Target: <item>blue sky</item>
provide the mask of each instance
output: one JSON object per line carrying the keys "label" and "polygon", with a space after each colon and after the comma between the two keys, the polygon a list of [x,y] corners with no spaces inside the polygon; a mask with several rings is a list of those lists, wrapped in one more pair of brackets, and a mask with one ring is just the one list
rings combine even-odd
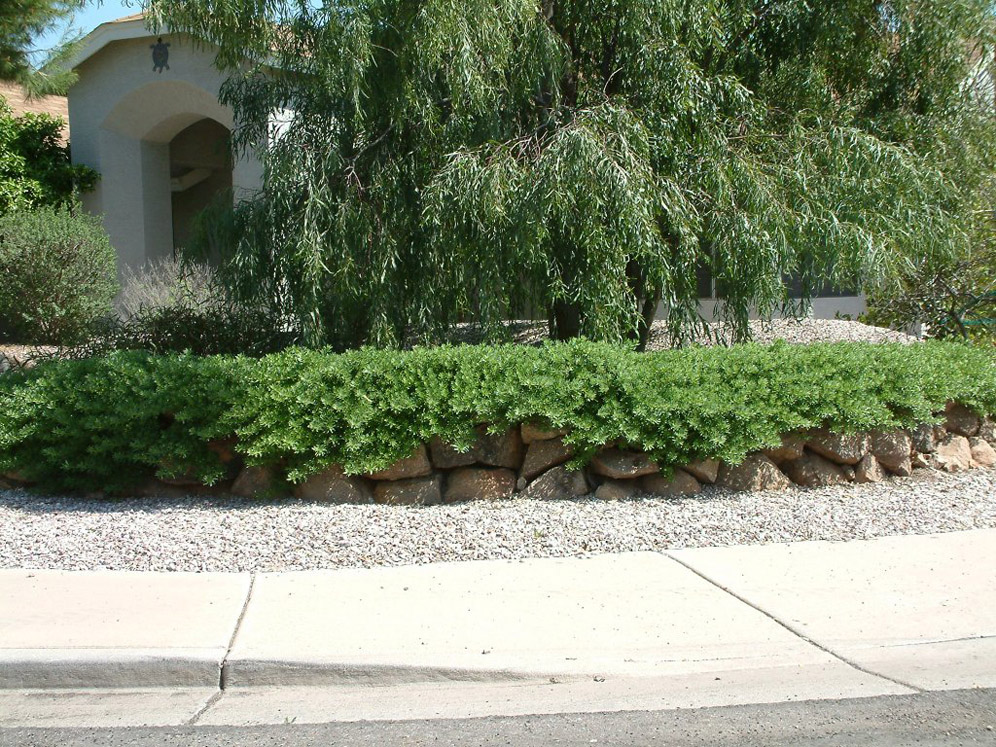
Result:
{"label": "blue sky", "polygon": [[[102,2],[91,1],[87,3],[85,7],[76,13],[72,23],[72,29],[87,33],[101,23],[138,12],[141,8],[140,0],[102,0]],[[44,51],[58,44],[66,28],[62,27],[47,34],[37,39],[35,45],[39,55],[44,58]]]}

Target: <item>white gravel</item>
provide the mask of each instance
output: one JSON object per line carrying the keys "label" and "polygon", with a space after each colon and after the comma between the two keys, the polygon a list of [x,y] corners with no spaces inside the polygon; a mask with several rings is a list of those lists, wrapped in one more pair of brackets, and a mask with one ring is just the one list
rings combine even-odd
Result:
{"label": "white gravel", "polygon": [[[791,344],[846,341],[880,343],[892,342],[905,343],[918,342],[917,337],[901,332],[844,319],[818,319],[805,317],[767,320],[754,320],[749,323],[752,341],[766,345],[780,339]],[[510,340],[522,345],[537,345],[549,339],[546,322],[518,320],[506,323]],[[730,325],[720,322],[708,323],[694,342],[700,345],[709,346],[732,343]],[[483,341],[480,330],[472,324],[459,324],[453,330],[448,341],[456,343],[474,343]],[[664,320],[656,320],[653,325],[647,349],[652,350],[666,349],[672,346]]]}
{"label": "white gravel", "polygon": [[17,568],[158,570],[163,571],[270,571],[419,564],[440,561],[574,556],[597,553],[815,540],[835,541],[996,527],[996,470],[976,470],[957,475],[917,472],[914,477],[870,485],[770,493],[734,494],[711,488],[695,498],[675,499],[650,498],[611,502],[588,499],[542,502],[522,499],[428,507],[330,505],[291,500],[132,499],[113,502],[36,496],[22,491],[0,492],[0,567]]}
{"label": "white gravel", "polygon": [[[918,338],[895,330],[867,325],[862,323],[848,320],[803,318],[798,320],[789,318],[766,321],[752,321],[750,325],[753,341],[763,344],[769,344],[777,340],[782,340],[794,344],[801,344],[831,342],[860,342],[883,343],[891,342],[906,343],[918,342]],[[710,328],[722,340],[726,334],[723,324],[711,324]]]}

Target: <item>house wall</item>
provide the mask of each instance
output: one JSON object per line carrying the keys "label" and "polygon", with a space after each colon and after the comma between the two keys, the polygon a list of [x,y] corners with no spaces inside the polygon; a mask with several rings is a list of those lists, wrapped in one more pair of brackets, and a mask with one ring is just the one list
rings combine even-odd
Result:
{"label": "house wall", "polygon": [[[73,138],[73,161],[91,166],[102,175],[97,189],[83,198],[85,208],[104,217],[104,223],[119,257],[119,269],[126,266],[136,267],[151,259],[172,255],[174,247],[170,181],[170,141],[187,127],[207,117],[231,130],[234,121],[231,111],[217,100],[224,77],[213,66],[213,51],[181,35],[165,35],[162,40],[169,45],[169,70],[154,71],[151,46],[157,42],[154,36],[112,41],[76,67],[79,79],[69,92],[69,115]],[[261,187],[261,165],[251,156],[234,162],[231,182],[237,200]]]}
{"label": "house wall", "polygon": [[[867,311],[866,297],[862,295],[817,297],[811,300],[809,316],[816,319],[833,319],[838,317],[855,319]],[[699,303],[700,312],[707,321],[714,321],[718,319],[717,309],[718,301],[714,298],[701,298]],[[658,311],[658,318],[665,318],[667,309],[662,305]],[[761,318],[758,314],[752,313],[750,318]]]}

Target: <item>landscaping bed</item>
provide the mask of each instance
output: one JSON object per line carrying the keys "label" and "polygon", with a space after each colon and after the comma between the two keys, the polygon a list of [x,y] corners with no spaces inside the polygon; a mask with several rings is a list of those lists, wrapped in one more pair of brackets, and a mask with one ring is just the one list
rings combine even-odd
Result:
{"label": "landscaping bed", "polygon": [[339,355],[297,349],[259,359],[120,353],[88,360],[53,362],[0,378],[0,472],[9,483],[123,494],[163,491],[167,486],[262,497],[290,494],[339,502],[429,503],[523,495],[546,499],[594,493],[602,497],[697,492],[703,483],[750,490],[831,484],[910,474],[915,464],[961,470],[993,462],[992,422],[983,417],[996,409],[996,372],[991,351],[954,344],[878,345],[852,343],[701,348],[640,354],[618,347],[581,341],[535,348],[516,346],[460,346],[397,352],[363,350]]}

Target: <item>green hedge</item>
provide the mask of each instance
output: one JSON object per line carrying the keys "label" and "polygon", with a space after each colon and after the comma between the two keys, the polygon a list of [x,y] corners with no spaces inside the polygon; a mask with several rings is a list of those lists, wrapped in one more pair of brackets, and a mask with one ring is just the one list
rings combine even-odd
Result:
{"label": "green hedge", "polygon": [[996,412],[996,360],[992,351],[950,343],[903,345],[844,344],[745,346],[638,354],[615,346],[578,341],[539,347],[444,347],[403,352],[368,350],[339,354],[295,349],[256,360],[230,357],[156,356],[126,351],[101,358],[44,364],[33,371],[0,375],[0,472],[14,470],[48,488],[125,489],[158,471],[161,477],[191,470],[209,483],[224,473],[207,442],[235,434],[250,464],[281,464],[294,481],[336,462],[355,474],[382,468],[433,436],[469,446],[475,424],[528,422],[569,428],[581,462],[609,440],[644,449],[664,464],[675,465],[711,455],[736,463],[751,451],[776,444],[783,432],[824,425],[841,432],[913,425],[930,420],[951,399],[986,414]]}

